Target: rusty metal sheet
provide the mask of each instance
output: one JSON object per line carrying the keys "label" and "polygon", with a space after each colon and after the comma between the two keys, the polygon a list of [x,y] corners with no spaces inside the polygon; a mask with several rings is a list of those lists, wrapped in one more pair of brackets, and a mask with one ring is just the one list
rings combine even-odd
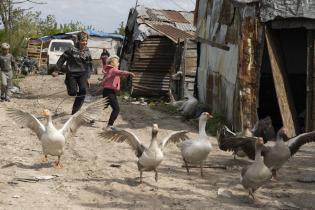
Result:
{"label": "rusty metal sheet", "polygon": [[273,20],[277,18],[277,17],[288,18],[298,18],[296,17],[315,19],[315,1],[313,0],[289,0],[283,1],[265,0],[261,0],[260,7],[260,18],[262,22],[265,22]]}
{"label": "rusty metal sheet", "polygon": [[151,24],[150,26],[153,28],[166,36],[174,42],[177,43],[179,39],[183,40],[184,39],[194,39],[194,36],[184,31],[178,29],[174,27],[167,25]]}
{"label": "rusty metal sheet", "polygon": [[179,12],[178,11],[164,10],[163,12],[168,19],[172,22],[183,23],[191,23],[187,20],[186,20],[184,16]]}
{"label": "rusty metal sheet", "polygon": [[174,61],[175,47],[174,43],[166,37],[149,37],[144,41],[142,42],[136,47],[131,65],[130,71],[134,72],[136,76],[132,78],[132,95],[139,96],[151,96],[164,95],[168,92],[170,83],[170,73],[174,67],[173,65]]}

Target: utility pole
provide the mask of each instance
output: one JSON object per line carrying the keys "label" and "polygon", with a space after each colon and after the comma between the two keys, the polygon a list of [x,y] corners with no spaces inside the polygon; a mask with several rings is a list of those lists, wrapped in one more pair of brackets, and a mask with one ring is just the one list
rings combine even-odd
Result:
{"label": "utility pole", "polygon": [[11,0],[8,0],[8,27],[9,25],[8,30],[9,28],[8,34],[9,38],[8,36],[9,41],[8,39],[10,46],[11,44],[11,34],[12,24],[11,11],[12,13],[11,8],[12,10],[11,5]]}

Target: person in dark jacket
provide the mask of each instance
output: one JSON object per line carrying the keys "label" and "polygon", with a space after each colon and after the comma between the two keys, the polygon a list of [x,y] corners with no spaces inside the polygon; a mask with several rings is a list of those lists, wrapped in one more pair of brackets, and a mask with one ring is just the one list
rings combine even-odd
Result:
{"label": "person in dark jacket", "polygon": [[62,54],[57,62],[55,71],[52,74],[52,76],[57,76],[63,65],[66,61],[66,70],[67,68],[65,82],[68,94],[68,95],[72,96],[76,96],[73,106],[72,111],[72,115],[79,111],[83,104],[87,90],[87,86],[89,86],[89,80],[92,70],[92,60],[90,52],[87,46],[88,38],[88,34],[84,32],[80,32],[78,35],[78,41],[77,45],[67,50]]}

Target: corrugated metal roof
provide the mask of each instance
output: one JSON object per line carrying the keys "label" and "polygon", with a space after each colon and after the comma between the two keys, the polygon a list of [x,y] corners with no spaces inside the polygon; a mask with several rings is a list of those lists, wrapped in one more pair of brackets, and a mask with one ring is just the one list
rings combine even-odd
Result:
{"label": "corrugated metal roof", "polygon": [[166,36],[176,43],[177,43],[180,38],[181,40],[186,38],[189,39],[193,39],[194,37],[194,36],[186,32],[169,25],[163,25],[155,24],[151,24],[152,27]]}
{"label": "corrugated metal roof", "polygon": [[173,22],[182,23],[189,23],[189,21],[185,19],[185,17],[180,13],[176,11],[166,10],[163,11],[163,12],[168,19]]}
{"label": "corrugated metal roof", "polygon": [[[177,42],[178,38],[183,39],[187,38],[194,39],[194,33],[196,29],[193,25],[193,12],[188,12],[169,10],[160,10],[147,8],[140,6],[136,8],[133,14],[129,16],[128,23],[128,27],[130,31],[134,30],[134,39],[137,40],[143,41],[145,37],[152,35],[154,36],[158,35],[162,36],[166,36],[172,40],[172,41]],[[144,25],[150,26],[152,28],[151,32],[147,27],[140,27]],[[135,23],[135,18],[137,23]]]}
{"label": "corrugated metal roof", "polygon": [[175,23],[176,28],[177,28],[184,31],[196,31],[196,29],[192,24],[182,23]]}

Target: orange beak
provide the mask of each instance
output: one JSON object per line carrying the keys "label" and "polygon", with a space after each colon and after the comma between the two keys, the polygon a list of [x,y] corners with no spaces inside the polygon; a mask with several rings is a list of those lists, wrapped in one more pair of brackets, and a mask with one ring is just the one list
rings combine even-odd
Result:
{"label": "orange beak", "polygon": [[42,114],[44,115],[42,116],[48,117],[49,115],[49,111],[48,110],[44,110]]}
{"label": "orange beak", "polygon": [[207,113],[207,118],[210,119],[214,117],[210,114],[208,113]]}

